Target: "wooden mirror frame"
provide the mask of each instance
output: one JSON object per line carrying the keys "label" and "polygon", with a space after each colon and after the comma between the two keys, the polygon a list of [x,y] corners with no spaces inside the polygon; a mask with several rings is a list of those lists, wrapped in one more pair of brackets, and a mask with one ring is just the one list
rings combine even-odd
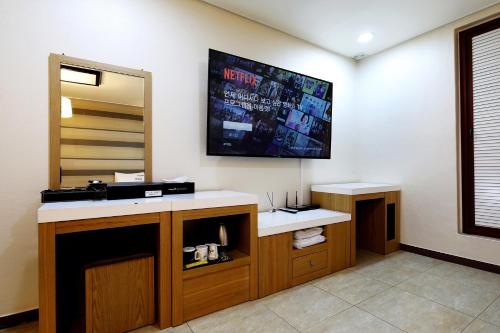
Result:
{"label": "wooden mirror frame", "polygon": [[60,157],[61,117],[60,111],[61,107],[61,78],[60,69],[62,64],[71,65],[102,71],[106,71],[143,78],[144,82],[144,161],[145,182],[152,182],[152,76],[150,72],[112,65],[56,54],[50,54],[49,59],[49,189],[60,189]]}

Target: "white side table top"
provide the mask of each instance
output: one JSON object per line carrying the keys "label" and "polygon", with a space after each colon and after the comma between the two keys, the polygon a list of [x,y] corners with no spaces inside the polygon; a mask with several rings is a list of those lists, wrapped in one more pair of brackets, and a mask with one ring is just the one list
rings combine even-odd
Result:
{"label": "white side table top", "polygon": [[323,209],[314,210],[299,212],[295,214],[279,211],[274,213],[264,212],[258,214],[258,236],[261,237],[292,231],[325,225],[343,222],[351,220],[351,214]]}
{"label": "white side table top", "polygon": [[353,195],[365,194],[374,193],[396,191],[400,191],[401,189],[400,185],[391,184],[373,183],[360,183],[339,183],[335,184],[315,185],[311,185],[311,191],[316,192],[332,193],[336,194]]}

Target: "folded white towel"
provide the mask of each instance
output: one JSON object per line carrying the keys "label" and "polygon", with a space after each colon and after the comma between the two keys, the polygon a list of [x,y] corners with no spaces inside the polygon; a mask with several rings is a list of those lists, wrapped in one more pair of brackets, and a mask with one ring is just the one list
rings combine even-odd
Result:
{"label": "folded white towel", "polygon": [[299,230],[294,232],[294,238],[298,240],[312,237],[319,235],[323,232],[323,228],[321,227],[316,227],[307,229],[301,230]]}
{"label": "folded white towel", "polygon": [[324,242],[326,239],[327,238],[321,235],[318,235],[316,236],[304,239],[296,240],[294,240],[293,245],[295,248],[299,249],[310,246],[320,243]]}

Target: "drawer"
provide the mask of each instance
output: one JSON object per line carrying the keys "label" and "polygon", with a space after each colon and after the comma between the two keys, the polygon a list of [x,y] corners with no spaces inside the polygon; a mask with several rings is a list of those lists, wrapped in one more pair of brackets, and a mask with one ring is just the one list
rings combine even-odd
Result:
{"label": "drawer", "polygon": [[322,251],[295,258],[292,263],[292,277],[294,278],[315,272],[327,268],[328,255],[327,251]]}
{"label": "drawer", "polygon": [[242,266],[237,268],[217,272],[190,279],[184,280],[183,301],[183,315],[185,321],[245,302],[250,299],[250,270],[249,266]]}

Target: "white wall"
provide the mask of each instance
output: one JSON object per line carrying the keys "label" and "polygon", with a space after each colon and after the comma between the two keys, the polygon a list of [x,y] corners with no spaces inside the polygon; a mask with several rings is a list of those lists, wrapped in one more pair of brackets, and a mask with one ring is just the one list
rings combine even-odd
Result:
{"label": "white wall", "polygon": [[500,265],[500,241],[486,238],[460,234],[458,219],[455,85],[454,50],[454,29],[500,11],[500,4],[423,35],[384,52],[361,61],[357,73],[356,92],[358,163],[363,180],[402,184],[402,243]]}
{"label": "white wall", "polygon": [[0,316],[37,307],[37,236],[36,213],[40,198],[39,192],[48,187],[48,55],[52,52],[133,68],[143,68],[153,73],[153,176],[155,180],[185,174],[195,181],[198,189],[230,189],[259,193],[262,209],[266,206],[265,191],[275,191],[280,202],[284,202],[284,191],[296,191],[299,185],[299,160],[205,157],[206,97],[208,48],[214,48],[335,82],[334,105],[333,159],[329,161],[304,161],[304,183],[355,179],[357,174],[352,170],[354,145],[350,129],[353,125],[353,89],[355,65],[351,60],[336,55],[297,39],[200,2],[187,0],[130,0],[8,1],[0,1],[0,39],[2,47],[0,62],[0,143],[2,159],[1,167],[0,224]]}

